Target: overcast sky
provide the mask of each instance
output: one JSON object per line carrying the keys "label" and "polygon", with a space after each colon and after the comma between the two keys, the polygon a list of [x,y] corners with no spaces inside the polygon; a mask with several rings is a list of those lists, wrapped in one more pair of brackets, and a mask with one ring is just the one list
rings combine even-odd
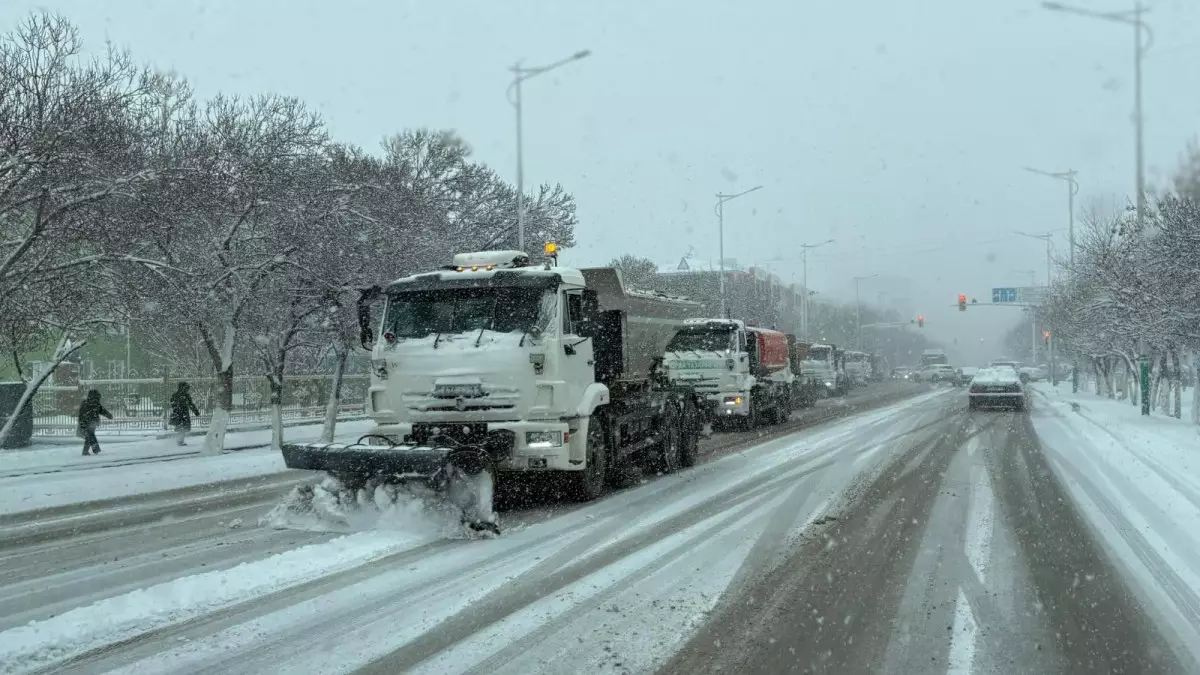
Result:
{"label": "overcast sky", "polygon": [[[334,137],[375,149],[381,136],[411,127],[454,128],[473,146],[476,157],[515,178],[514,116],[505,96],[511,62],[541,65],[586,48],[592,56],[524,84],[526,182],[560,181],[578,200],[578,246],[566,254],[571,263],[598,264],[627,251],[672,264],[688,251],[716,259],[718,242],[713,193],[764,188],[726,205],[726,256],[769,267],[786,280],[800,279],[799,243],[835,238],[836,242],[809,255],[808,283],[821,294],[853,298],[853,276],[876,274],[891,281],[861,281],[864,300],[877,302],[906,277],[932,336],[966,345],[996,338],[1018,318],[1014,309],[979,307],[962,315],[951,307],[960,291],[989,304],[991,287],[1027,284],[1030,269],[1045,283],[1045,246],[1012,231],[1055,232],[1058,250],[1066,252],[1066,186],[1022,171],[1021,166],[1079,170],[1081,206],[1095,200],[1124,203],[1133,186],[1132,29],[1123,25],[1045,11],[1035,1],[884,0],[828,2],[772,1],[380,0],[69,0],[34,2],[7,0],[0,5],[0,22],[7,30],[35,8],[61,12],[77,23],[90,47],[100,49],[105,38],[130,49],[138,59],[185,74],[201,95],[276,92],[298,96],[323,113]],[[1155,43],[1145,62],[1146,156],[1150,183],[1165,184],[1200,122],[1194,63],[1200,62],[1200,2],[1164,0],[1151,4]],[[1077,0],[1096,10],[1125,9],[1124,0]]]}

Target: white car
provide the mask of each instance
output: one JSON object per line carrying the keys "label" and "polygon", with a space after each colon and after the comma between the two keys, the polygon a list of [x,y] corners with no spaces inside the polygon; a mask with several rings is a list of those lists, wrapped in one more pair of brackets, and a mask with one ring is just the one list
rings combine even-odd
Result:
{"label": "white car", "polygon": [[1018,411],[1023,411],[1027,404],[1025,387],[1017,371],[1009,367],[1000,367],[983,369],[976,373],[971,382],[968,394],[969,398],[969,411],[987,407],[1008,407]]}
{"label": "white car", "polygon": [[936,364],[923,367],[915,373],[913,379],[923,382],[952,382],[956,381],[958,374],[955,368],[947,364]]}

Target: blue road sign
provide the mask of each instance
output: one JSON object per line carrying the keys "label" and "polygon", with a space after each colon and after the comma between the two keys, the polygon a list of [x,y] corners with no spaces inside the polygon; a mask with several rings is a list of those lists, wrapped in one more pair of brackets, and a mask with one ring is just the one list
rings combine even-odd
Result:
{"label": "blue road sign", "polygon": [[992,288],[992,303],[1009,303],[1017,301],[1017,290],[1014,286],[1007,288]]}

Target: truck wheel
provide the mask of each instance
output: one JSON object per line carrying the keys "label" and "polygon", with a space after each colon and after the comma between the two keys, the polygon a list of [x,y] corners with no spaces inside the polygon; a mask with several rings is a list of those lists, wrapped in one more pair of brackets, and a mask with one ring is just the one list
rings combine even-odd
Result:
{"label": "truck wheel", "polygon": [[607,459],[607,442],[605,437],[603,419],[594,415],[589,421],[586,445],[586,467],[582,471],[570,472],[570,495],[577,501],[590,501],[602,496],[605,490],[608,466]]}
{"label": "truck wheel", "polygon": [[655,471],[665,474],[672,473],[678,469],[680,465],[682,438],[681,430],[683,417],[678,411],[673,402],[668,402],[664,409],[664,413],[660,420],[660,440],[652,456],[652,467]]}
{"label": "truck wheel", "polygon": [[695,465],[697,460],[701,421],[699,412],[692,401],[685,401],[683,405],[683,413],[680,419],[681,438],[679,463],[681,467],[691,467]]}

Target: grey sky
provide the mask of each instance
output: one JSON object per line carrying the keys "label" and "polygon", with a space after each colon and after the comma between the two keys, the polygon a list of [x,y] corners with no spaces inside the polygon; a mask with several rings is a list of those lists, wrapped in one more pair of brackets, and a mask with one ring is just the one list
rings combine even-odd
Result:
{"label": "grey sky", "polygon": [[[573,0],[441,1],[72,0],[7,3],[0,6],[0,22],[7,30],[34,8],[63,12],[80,26],[89,45],[99,49],[106,37],[145,60],[188,76],[201,95],[273,91],[299,96],[324,114],[335,137],[374,149],[380,137],[407,127],[455,128],[472,144],[478,158],[514,176],[513,113],[505,98],[508,65],[520,57],[535,66],[588,47],[594,56],[526,83],[526,181],[560,181],[578,197],[580,225],[571,261],[592,265],[629,251],[669,264],[694,247],[698,257],[717,257],[713,193],[764,185],[763,190],[726,205],[726,256],[769,266],[786,280],[799,275],[798,243],[835,237],[837,243],[810,255],[809,285],[831,295],[852,298],[851,277],[874,273],[911,278],[931,335],[965,344],[996,336],[1017,317],[1015,311],[981,308],[962,316],[950,306],[960,291],[989,303],[991,286],[1026,283],[1014,270],[1036,269],[1044,281],[1044,246],[1010,231],[1054,232],[1065,250],[1065,187],[1021,171],[1021,165],[1080,171],[1081,202],[1125,197],[1132,189],[1132,33],[1122,25],[1046,12],[1035,1],[969,2],[950,0],[836,2],[581,2]],[[1145,68],[1148,178],[1163,184],[1200,119],[1193,66],[1200,55],[1200,4],[1180,0],[1151,3],[1156,41]],[[1078,2],[1097,10],[1124,9],[1124,0]],[[864,300],[888,290],[864,281]]]}

